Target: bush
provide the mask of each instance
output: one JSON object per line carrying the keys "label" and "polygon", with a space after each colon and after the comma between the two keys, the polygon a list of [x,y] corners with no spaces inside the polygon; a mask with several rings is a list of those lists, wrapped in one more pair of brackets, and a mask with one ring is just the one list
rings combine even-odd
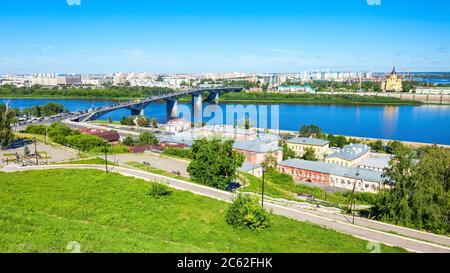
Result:
{"label": "bush", "polygon": [[46,133],[46,129],[47,127],[43,125],[39,124],[37,125],[30,125],[26,127],[25,132],[30,134],[45,135]]}
{"label": "bush", "polygon": [[155,198],[159,198],[170,195],[171,193],[171,192],[167,184],[161,182],[155,181],[152,184],[151,182],[150,188],[149,195]]}
{"label": "bush", "polygon": [[[122,145],[111,145],[113,146],[108,145],[108,150],[106,151],[110,154],[114,153],[115,154],[125,153],[129,153],[130,151],[129,147]],[[90,149],[89,152],[94,153],[104,153],[105,151],[105,146],[103,145],[101,146],[95,147]]]}
{"label": "bush", "polygon": [[267,228],[271,226],[270,213],[260,206],[258,199],[249,195],[239,194],[233,201],[226,213],[226,222],[235,228],[242,229],[261,230]]}
{"label": "bush", "polygon": [[69,146],[74,147],[82,151],[90,151],[95,149],[99,149],[103,152],[106,145],[109,149],[110,145],[101,138],[96,136],[90,135],[82,134],[80,135],[74,135],[68,136],[65,138],[66,142]]}
{"label": "bush", "polygon": [[123,145],[129,146],[133,146],[135,143],[135,141],[129,134],[122,142]]}
{"label": "bush", "polygon": [[192,154],[192,150],[190,149],[171,148],[170,148],[166,148],[163,153],[165,155],[171,155],[183,158],[192,159],[193,155]]}
{"label": "bush", "polygon": [[139,136],[139,137],[136,141],[136,145],[140,146],[151,145],[158,145],[159,142],[157,138],[154,133],[150,132],[142,132]]}

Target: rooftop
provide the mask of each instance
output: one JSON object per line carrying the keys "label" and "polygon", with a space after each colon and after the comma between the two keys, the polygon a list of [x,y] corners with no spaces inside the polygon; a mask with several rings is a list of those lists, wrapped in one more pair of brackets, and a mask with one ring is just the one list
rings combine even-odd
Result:
{"label": "rooftop", "polygon": [[307,161],[299,159],[289,159],[278,164],[281,166],[285,166],[300,169],[323,173],[345,177],[357,179],[362,179],[367,181],[380,182],[380,183],[384,181],[383,177],[381,172],[365,169],[354,167],[348,167],[332,164],[327,163],[319,161]]}
{"label": "rooftop", "polygon": [[254,164],[246,161],[246,162],[243,163],[242,167],[239,168],[239,171],[246,172],[248,172],[259,168],[262,166],[259,164]]}
{"label": "rooftop", "polygon": [[375,154],[369,157],[362,160],[358,163],[358,165],[363,166],[368,166],[381,169],[385,168],[389,166],[389,163],[393,156],[391,155],[385,154],[387,155]]}
{"label": "rooftop", "polygon": [[255,141],[236,141],[233,146],[234,150],[235,149],[254,152],[261,153],[265,153],[279,151],[283,149],[276,144],[269,144],[261,142]]}
{"label": "rooftop", "polygon": [[333,158],[335,157],[349,161],[352,161],[364,155],[369,152],[370,152],[371,148],[369,146],[361,144],[349,144],[340,149],[336,152],[326,157],[329,158]]}
{"label": "rooftop", "polygon": [[299,137],[295,137],[286,141],[288,143],[301,144],[315,146],[324,146],[330,143],[328,141],[320,139],[312,138]]}

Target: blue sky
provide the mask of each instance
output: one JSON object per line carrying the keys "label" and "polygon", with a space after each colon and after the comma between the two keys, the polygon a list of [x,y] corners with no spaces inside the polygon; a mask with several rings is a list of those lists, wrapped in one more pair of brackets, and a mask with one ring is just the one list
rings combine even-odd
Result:
{"label": "blue sky", "polygon": [[394,65],[401,71],[450,71],[450,1],[432,0],[282,0],[275,1],[231,0],[164,1],[160,0],[79,0],[55,0],[1,0],[0,5],[0,73],[25,73],[48,72],[71,73],[110,73],[118,71],[128,71],[164,73],[175,72],[210,72],[233,71],[264,72],[293,72],[307,70],[353,70],[390,71]]}

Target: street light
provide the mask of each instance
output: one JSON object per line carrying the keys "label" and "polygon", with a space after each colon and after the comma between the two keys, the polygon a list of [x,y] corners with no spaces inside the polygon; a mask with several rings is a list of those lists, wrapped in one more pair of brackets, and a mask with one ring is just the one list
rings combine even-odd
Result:
{"label": "street light", "polygon": [[105,141],[105,170],[107,174],[108,172],[108,167],[107,152],[107,147],[108,149],[107,144]]}
{"label": "street light", "polygon": [[264,184],[266,167],[264,166],[262,166],[262,185],[261,200],[261,206],[264,207]]}
{"label": "street light", "polygon": [[36,138],[34,138],[34,143],[35,151],[36,165],[39,165],[38,156],[36,142]]}

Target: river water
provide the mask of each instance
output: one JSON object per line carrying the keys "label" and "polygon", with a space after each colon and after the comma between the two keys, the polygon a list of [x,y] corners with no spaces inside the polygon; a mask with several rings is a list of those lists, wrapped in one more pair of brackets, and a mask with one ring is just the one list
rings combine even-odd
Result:
{"label": "river water", "polygon": [[[440,105],[400,106],[319,105],[289,104],[279,104],[279,130],[298,130],[304,124],[315,124],[321,127],[325,132],[343,135],[389,139],[418,142],[445,144],[450,145],[450,106]],[[107,100],[61,99],[0,99],[0,103],[8,102],[14,107],[24,108],[36,105],[44,105],[48,102],[57,102],[62,104],[71,111],[84,110],[89,108],[107,105],[114,102]],[[165,103],[154,103],[148,105],[145,110],[145,114],[151,118],[157,118],[159,123],[167,122]],[[123,109],[106,114],[102,119],[106,119],[110,116],[115,120],[119,120],[122,116],[131,114],[129,110]],[[269,126],[271,126],[271,109],[277,109],[269,106],[268,112]],[[227,104],[221,103],[217,106],[226,112]],[[190,107],[190,105],[179,103],[180,107]],[[256,105],[256,109],[262,109],[260,105]],[[252,125],[262,125],[253,122]],[[208,122],[208,117],[203,120]]]}

